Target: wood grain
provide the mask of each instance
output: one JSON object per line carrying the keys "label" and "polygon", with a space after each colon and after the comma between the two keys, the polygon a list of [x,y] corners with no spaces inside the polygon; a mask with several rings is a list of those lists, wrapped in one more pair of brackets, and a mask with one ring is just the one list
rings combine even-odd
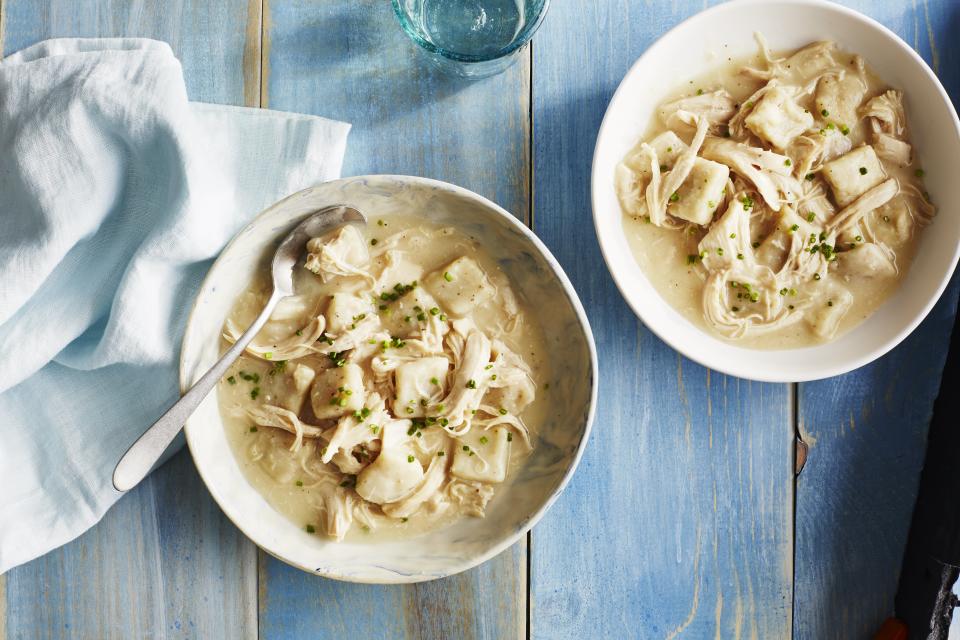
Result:
{"label": "wood grain", "polygon": [[7,614],[6,633],[11,638],[256,637],[256,550],[226,519],[205,491],[188,454],[184,450],[121,501],[97,525],[75,541],[28,564],[11,570],[6,576]]}
{"label": "wood grain", "polygon": [[[184,450],[118,503],[98,525],[73,542],[37,560],[8,572],[0,589],[0,612],[6,607],[6,620],[0,615],[0,637],[18,638],[256,637],[256,548],[225,519],[200,481],[188,453]],[[63,36],[147,36],[169,41],[183,63],[189,95],[196,100],[238,104],[244,101],[243,56],[252,45],[244,40],[250,5],[243,0],[190,1],[170,4],[135,0],[106,0],[93,3],[76,3],[69,0],[3,0],[6,54],[45,38]]]}
{"label": "wood grain", "polygon": [[596,133],[611,95],[630,65],[660,33],[702,7],[697,3],[647,3],[619,0],[602,3],[555,3],[533,47],[535,230],[559,258],[582,298],[596,337],[600,363],[601,392],[596,423],[584,459],[569,488],[533,533],[531,551],[531,637],[544,639],[581,637],[694,638],[786,638],[791,633],[793,472],[793,432],[789,386],[752,383],[713,373],[679,356],[637,322],[609,278],[592,233],[589,171]]}
{"label": "wood grain", "polygon": [[[866,638],[874,634],[885,618],[893,613],[893,602],[922,463],[930,417],[944,363],[957,302],[958,284],[956,279],[929,317],[905,343],[877,362],[840,378],[800,385],[798,401],[801,434],[810,445],[808,461],[797,483],[795,625],[797,638]],[[953,2],[884,2],[862,1],[845,3],[876,18],[911,44],[936,70],[955,102],[960,95],[960,51],[954,37],[960,25],[960,6]]]}
{"label": "wood grain", "polygon": [[[392,173],[420,175],[454,182],[493,199],[522,219],[528,219],[529,179],[529,60],[525,58],[501,76],[473,82],[451,78],[434,69],[402,32],[389,3],[376,0],[297,1],[271,0],[264,14],[264,103],[276,109],[313,113],[354,123],[343,174]],[[523,637],[526,623],[526,545],[521,543],[479,568],[456,577],[420,585],[393,588],[343,584],[319,579],[266,557],[261,574],[260,628],[263,638],[289,637],[342,638],[346,630],[358,637],[477,638]],[[302,607],[301,602],[324,602],[324,607]]]}

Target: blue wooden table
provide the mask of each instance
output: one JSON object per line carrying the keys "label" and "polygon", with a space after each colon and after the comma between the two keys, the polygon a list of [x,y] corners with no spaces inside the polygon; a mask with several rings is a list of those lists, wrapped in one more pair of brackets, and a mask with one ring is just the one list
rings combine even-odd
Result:
{"label": "blue wooden table", "polygon": [[[957,301],[957,281],[913,337],[879,362],[840,378],[798,385],[757,384],[711,372],[674,353],[641,325],[624,304],[606,273],[592,232],[588,171],[597,130],[607,102],[628,66],[665,30],[712,2],[704,0],[555,0],[542,29],[519,63],[500,76],[472,83],[444,77],[427,65],[401,32],[387,0],[0,0],[0,48],[5,54],[54,36],[147,36],[169,41],[182,60],[191,99],[313,113],[354,123],[344,173],[411,173],[451,181],[490,197],[530,224],[559,258],[581,295],[596,334],[601,366],[600,408],[587,454],[567,491],[527,539],[479,568],[449,579],[399,588],[341,584],[298,572],[261,552],[222,517],[183,451],[111,510],[100,524],[72,543],[0,577],[0,638],[360,638],[399,637],[436,638],[866,638],[890,615],[928,427]],[[897,32],[932,64],[955,101],[960,97],[960,4],[954,0],[845,0]],[[805,468],[795,475],[798,437],[810,448]]]}

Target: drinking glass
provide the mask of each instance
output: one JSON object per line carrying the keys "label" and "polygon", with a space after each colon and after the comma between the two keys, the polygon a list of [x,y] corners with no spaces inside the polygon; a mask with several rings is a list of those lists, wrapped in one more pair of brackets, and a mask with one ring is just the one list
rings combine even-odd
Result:
{"label": "drinking glass", "polygon": [[514,62],[539,26],[547,11],[549,0],[392,0],[394,9],[405,32],[428,56],[432,61],[445,70],[461,76],[474,77],[485,77],[501,72]]}

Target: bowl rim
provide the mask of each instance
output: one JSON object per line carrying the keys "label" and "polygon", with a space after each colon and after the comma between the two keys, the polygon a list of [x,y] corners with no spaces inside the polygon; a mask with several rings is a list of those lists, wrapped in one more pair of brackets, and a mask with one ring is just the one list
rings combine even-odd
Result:
{"label": "bowl rim", "polygon": [[[831,11],[866,25],[879,33],[920,68],[947,107],[956,133],[960,137],[960,121],[953,103],[939,79],[923,58],[907,43],[894,32],[873,18],[855,10],[826,0],[731,0],[701,11],[685,19],[659,37],[632,64],[621,80],[609,101],[598,131],[591,166],[591,201],[594,226],[603,259],[611,276],[625,301],[644,326],[672,348],[692,361],[721,373],[759,382],[788,383],[806,382],[841,375],[862,367],[886,354],[907,338],[928,315],[949,285],[960,258],[960,236],[955,242],[950,266],[943,274],[934,294],[924,304],[922,308],[896,335],[855,357],[802,374],[781,375],[753,372],[748,364],[740,365],[704,352],[697,353],[685,347],[681,330],[672,334],[646,320],[642,302],[636,294],[631,293],[631,286],[625,275],[612,268],[614,247],[601,223],[599,193],[608,177],[599,175],[599,152],[604,141],[614,134],[611,123],[611,112],[625,90],[626,81],[638,73],[641,66],[656,55],[664,43],[693,22],[710,19],[723,12],[752,7],[771,9],[794,6]],[[722,344],[719,338],[698,328],[693,329]],[[618,207],[617,220],[622,222],[623,211]],[[810,347],[771,351],[788,352]],[[663,304],[668,304],[657,291],[657,296]],[[863,325],[857,325],[849,331],[856,332]],[[621,233],[622,225],[618,225],[617,233]]]}
{"label": "bowl rim", "polygon": [[386,580],[353,576],[318,570],[291,558],[285,557],[258,542],[221,502],[222,497],[209,478],[198,458],[191,433],[194,429],[188,421],[184,428],[185,439],[196,469],[204,484],[223,514],[256,546],[282,562],[316,576],[347,582],[366,584],[404,584],[421,582],[448,577],[471,569],[493,558],[517,542],[535,526],[564,491],[577,469],[589,440],[596,413],[599,381],[599,367],[594,336],[586,313],[573,285],[553,254],[528,226],[498,204],[466,188],[436,179],[398,174],[367,174],[330,180],[293,193],[264,208],[236,233],[218,254],[214,262],[209,268],[195,296],[185,325],[178,367],[179,388],[182,395],[190,386],[187,354],[193,347],[189,332],[199,308],[200,294],[206,289],[215,270],[239,238],[257,226],[265,214],[314,189],[340,182],[372,180],[391,180],[401,183],[442,189],[477,202],[489,211],[503,218],[531,243],[547,264],[566,295],[584,336],[590,363],[590,391],[584,427],[569,465],[552,493],[522,524],[482,553],[468,557],[435,574],[398,575],[398,580]]}

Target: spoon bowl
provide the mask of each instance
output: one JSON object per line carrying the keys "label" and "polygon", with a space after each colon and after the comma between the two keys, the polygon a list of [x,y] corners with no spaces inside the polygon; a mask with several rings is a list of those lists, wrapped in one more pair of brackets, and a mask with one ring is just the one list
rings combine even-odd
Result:
{"label": "spoon bowl", "polygon": [[231,365],[242,353],[266,322],[280,300],[293,294],[293,268],[300,259],[307,241],[349,223],[366,224],[366,218],[359,210],[345,205],[334,205],[311,212],[289,232],[276,249],[271,268],[273,289],[270,297],[259,315],[223,356],[176,402],[145,432],[134,442],[121,458],[116,467],[112,479],[115,490],[126,491],[133,488],[148,474],[185,423]]}

